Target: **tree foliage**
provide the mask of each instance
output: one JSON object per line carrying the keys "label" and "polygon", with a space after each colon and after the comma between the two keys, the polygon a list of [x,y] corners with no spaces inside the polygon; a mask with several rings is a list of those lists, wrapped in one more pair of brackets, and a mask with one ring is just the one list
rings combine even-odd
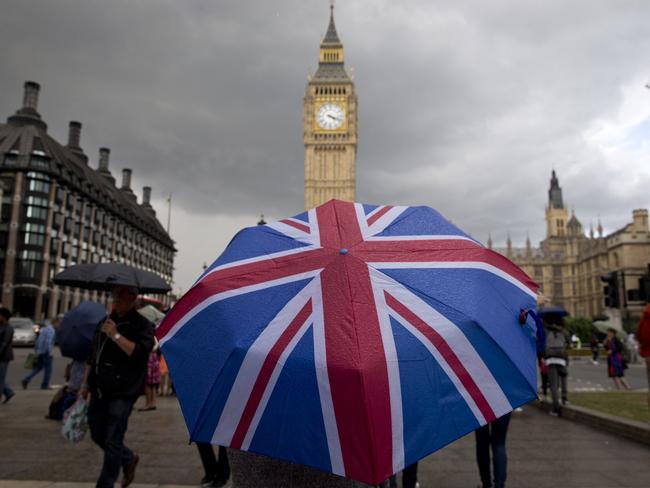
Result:
{"label": "tree foliage", "polygon": [[594,327],[591,319],[586,317],[566,317],[564,319],[567,331],[571,334],[575,334],[579,337],[583,344],[588,344],[591,340],[593,334],[597,332],[596,328]]}

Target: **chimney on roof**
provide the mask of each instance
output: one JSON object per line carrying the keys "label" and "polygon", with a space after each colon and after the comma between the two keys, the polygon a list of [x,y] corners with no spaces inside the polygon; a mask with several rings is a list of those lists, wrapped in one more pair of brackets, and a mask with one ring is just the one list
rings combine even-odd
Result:
{"label": "chimney on roof", "polygon": [[80,148],[80,142],[81,130],[82,126],[81,122],[75,121],[69,121],[69,127],[68,140],[67,147],[75,149]]}
{"label": "chimney on roof", "polygon": [[150,214],[154,216],[156,215],[155,211],[151,205],[151,193],[152,189],[148,186],[144,186],[143,189],[143,197],[141,206],[143,207],[145,211],[149,212]]}
{"label": "chimney on roof", "polygon": [[109,173],[109,165],[110,149],[105,147],[99,148],[99,166],[98,168],[100,172],[105,173]]}
{"label": "chimney on roof", "polygon": [[143,193],[142,206],[150,206],[151,194],[152,188],[148,186],[144,186],[143,189]]}
{"label": "chimney on roof", "polygon": [[121,189],[125,191],[131,191],[131,180],[132,170],[125,167],[122,171],[122,184]]}
{"label": "chimney on roof", "polygon": [[23,103],[21,108],[17,110],[15,114],[7,118],[7,122],[13,125],[17,125],[21,126],[26,125],[34,125],[45,131],[47,130],[47,124],[42,120],[40,115],[37,110],[40,87],[38,83],[31,81],[25,81],[24,86]]}
{"label": "chimney on roof", "polygon": [[24,89],[23,106],[24,109],[30,109],[37,113],[38,99],[40,89],[40,85],[33,81],[26,81],[24,85]]}

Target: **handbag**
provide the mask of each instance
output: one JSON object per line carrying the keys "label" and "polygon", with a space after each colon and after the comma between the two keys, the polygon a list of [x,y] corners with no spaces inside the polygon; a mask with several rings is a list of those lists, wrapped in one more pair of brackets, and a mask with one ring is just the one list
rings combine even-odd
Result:
{"label": "handbag", "polygon": [[75,403],[69,408],[65,412],[63,416],[63,423],[61,431],[62,434],[65,439],[75,443],[81,441],[84,437],[88,428],[87,414],[88,408],[88,403],[80,396]]}
{"label": "handbag", "polygon": [[26,358],[25,360],[24,367],[26,369],[33,369],[37,364],[38,359],[37,355],[33,353],[29,353]]}

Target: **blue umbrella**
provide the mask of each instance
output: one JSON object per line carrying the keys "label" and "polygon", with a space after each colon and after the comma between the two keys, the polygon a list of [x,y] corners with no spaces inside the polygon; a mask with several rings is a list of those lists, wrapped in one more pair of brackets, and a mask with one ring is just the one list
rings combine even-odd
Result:
{"label": "blue umbrella", "polygon": [[77,306],[69,311],[63,318],[58,330],[57,335],[58,342],[63,356],[69,357],[77,360],[84,361],[90,356],[92,348],[92,341],[95,330],[97,326],[107,315],[105,306],[99,303],[91,301],[83,301]]}

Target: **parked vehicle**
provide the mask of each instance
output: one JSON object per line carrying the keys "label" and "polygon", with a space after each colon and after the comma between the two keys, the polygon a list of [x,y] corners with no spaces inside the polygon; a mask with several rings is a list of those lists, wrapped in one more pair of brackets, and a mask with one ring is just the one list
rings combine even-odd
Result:
{"label": "parked vehicle", "polygon": [[14,329],[13,341],[12,342],[13,346],[34,346],[39,329],[39,325],[35,324],[30,318],[18,317],[11,317],[9,323]]}

